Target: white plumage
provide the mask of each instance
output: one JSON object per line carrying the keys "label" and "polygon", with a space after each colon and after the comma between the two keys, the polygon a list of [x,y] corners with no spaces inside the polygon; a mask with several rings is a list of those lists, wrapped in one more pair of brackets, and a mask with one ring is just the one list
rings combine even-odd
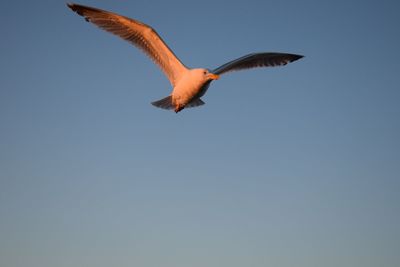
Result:
{"label": "white plumage", "polygon": [[109,32],[114,34],[131,43],[140,49],[152,59],[162,70],[169,80],[173,88],[171,95],[162,99],[152,103],[154,106],[166,109],[173,109],[176,113],[185,108],[199,106],[205,103],[200,99],[206,92],[212,80],[218,79],[220,75],[228,72],[233,71],[258,67],[281,66],[304,57],[300,55],[283,53],[258,53],[250,54],[229,62],[211,71],[207,69],[201,68],[190,69],[183,64],[152,27],[136,20],[103,10],[77,4],[69,3],[68,7],[78,14],[82,16],[88,21]]}

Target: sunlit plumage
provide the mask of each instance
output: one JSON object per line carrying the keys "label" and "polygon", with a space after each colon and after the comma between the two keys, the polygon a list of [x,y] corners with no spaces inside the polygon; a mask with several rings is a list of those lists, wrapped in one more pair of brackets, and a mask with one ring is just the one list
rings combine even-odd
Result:
{"label": "sunlit plumage", "polygon": [[129,42],[139,48],[153,60],[162,70],[169,80],[173,88],[171,95],[152,103],[156,107],[167,109],[173,109],[176,113],[185,108],[199,106],[205,103],[200,99],[206,92],[212,80],[218,79],[220,75],[228,72],[245,69],[260,67],[281,66],[304,57],[300,55],[284,53],[256,53],[250,54],[229,62],[211,71],[207,69],[199,68],[192,69],[185,66],[177,57],[153,28],[139,21],[110,12],[99,9],[81,5],[69,3],[68,7],[78,14],[82,16],[88,21],[107,31],[116,35]]}

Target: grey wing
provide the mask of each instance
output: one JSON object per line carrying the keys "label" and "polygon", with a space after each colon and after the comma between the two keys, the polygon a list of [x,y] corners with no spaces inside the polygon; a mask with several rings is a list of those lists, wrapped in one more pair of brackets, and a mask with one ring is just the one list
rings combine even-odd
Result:
{"label": "grey wing", "polygon": [[286,64],[297,60],[303,57],[302,55],[291,54],[285,53],[273,53],[270,52],[266,53],[255,53],[247,55],[229,62],[219,67],[212,71],[212,73],[220,75],[227,72],[240,70],[261,67],[269,67],[286,65]]}
{"label": "grey wing", "polygon": [[143,23],[136,20],[103,10],[71,3],[66,5],[73,10],[73,11],[82,16],[88,21],[107,31],[116,35],[129,42],[139,48],[155,62],[167,76],[173,86],[183,72],[185,72],[186,68],[167,45],[153,28]]}

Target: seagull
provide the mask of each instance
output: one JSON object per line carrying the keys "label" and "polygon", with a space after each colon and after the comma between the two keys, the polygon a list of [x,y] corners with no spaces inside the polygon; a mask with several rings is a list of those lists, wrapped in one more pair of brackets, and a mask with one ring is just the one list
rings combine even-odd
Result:
{"label": "seagull", "polygon": [[206,92],[213,80],[218,80],[221,75],[229,72],[259,67],[266,67],[281,66],[299,59],[303,57],[302,55],[272,52],[252,53],[231,61],[213,70],[202,68],[189,68],[185,66],[151,26],[145,24],[137,20],[114,13],[96,8],[72,3],[67,3],[68,7],[79,15],[85,18],[86,21],[94,24],[104,30],[116,35],[132,44],[143,51],[156,64],[157,64],[169,80],[173,88],[170,95],[151,104],[156,107],[164,109],[173,110],[177,113],[186,108],[190,108],[200,106],[205,104],[201,98]]}

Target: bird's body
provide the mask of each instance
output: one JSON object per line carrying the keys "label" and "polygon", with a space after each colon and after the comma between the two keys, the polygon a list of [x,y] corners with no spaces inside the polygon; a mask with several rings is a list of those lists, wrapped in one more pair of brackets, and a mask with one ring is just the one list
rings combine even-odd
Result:
{"label": "bird's body", "polygon": [[191,69],[186,71],[178,81],[171,94],[172,98],[172,102],[175,107],[175,111],[178,112],[190,103],[194,104],[195,100],[200,99],[200,97],[204,95],[206,89],[205,85],[208,81],[218,79],[218,75],[210,73],[207,69]]}
{"label": "bird's body", "polygon": [[294,61],[304,56],[284,53],[258,53],[250,54],[227,63],[211,71],[207,69],[201,68],[190,69],[185,66],[165,43],[153,28],[139,21],[110,12],[95,8],[74,4],[67,4],[73,11],[82,16],[88,21],[107,31],[119,36],[139,48],[151,58],[162,70],[169,80],[173,88],[172,92],[169,96],[157,101],[151,103],[155,106],[166,109],[173,109],[176,113],[185,108],[203,105],[204,103],[200,98],[205,94],[211,82],[218,79],[221,74],[232,71],[257,67],[261,67],[285,65],[290,62]]}

